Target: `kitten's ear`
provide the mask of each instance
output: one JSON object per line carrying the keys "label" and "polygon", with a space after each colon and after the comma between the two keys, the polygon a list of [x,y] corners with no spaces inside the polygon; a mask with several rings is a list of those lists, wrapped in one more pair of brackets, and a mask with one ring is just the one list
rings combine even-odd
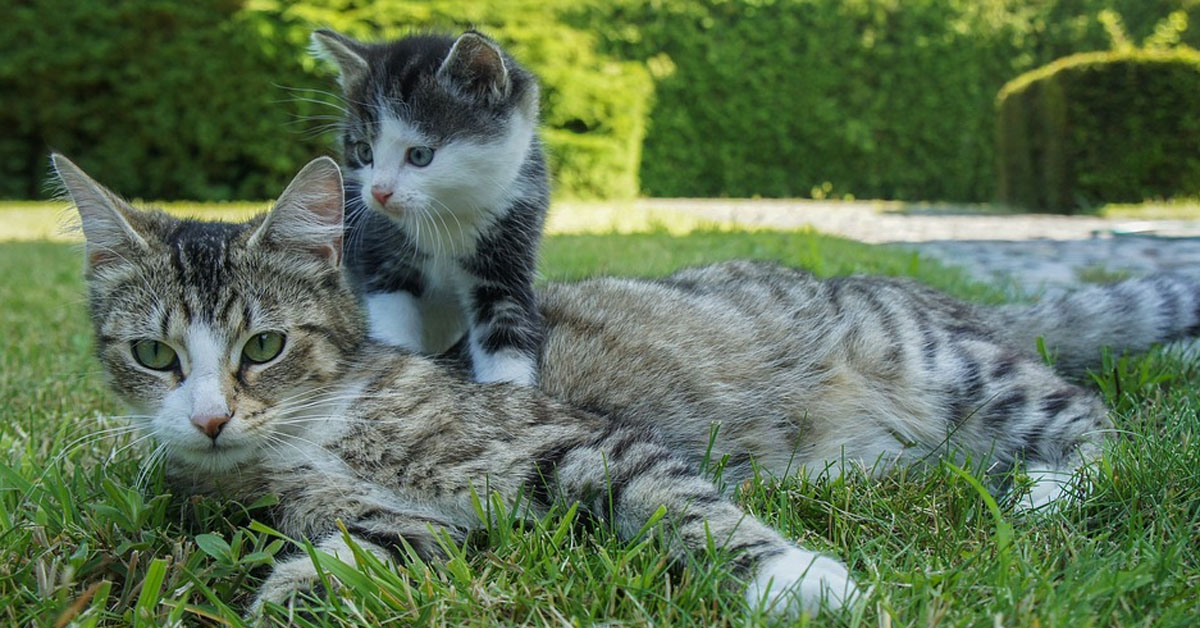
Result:
{"label": "kitten's ear", "polygon": [[335,266],[340,265],[342,256],[344,191],[340,169],[330,157],[320,157],[310,162],[299,172],[281,195],[258,229],[251,235],[247,246],[273,245],[287,250],[311,254]]}
{"label": "kitten's ear", "polygon": [[339,69],[339,83],[344,91],[348,92],[355,86],[366,80],[370,68],[366,58],[364,45],[350,38],[328,29],[320,29],[312,33],[310,50],[313,55],[334,63]]}
{"label": "kitten's ear", "polygon": [[506,98],[510,90],[509,74],[501,50],[494,42],[474,31],[467,31],[457,39],[437,72],[437,76],[441,79],[447,81],[472,95],[494,100]]}
{"label": "kitten's ear", "polygon": [[93,268],[117,261],[124,261],[130,254],[150,250],[146,240],[130,223],[129,216],[138,212],[113,193],[92,179],[77,166],[61,154],[55,153],[51,155],[52,166],[61,184],[79,213],[86,242],[86,256],[88,267]]}

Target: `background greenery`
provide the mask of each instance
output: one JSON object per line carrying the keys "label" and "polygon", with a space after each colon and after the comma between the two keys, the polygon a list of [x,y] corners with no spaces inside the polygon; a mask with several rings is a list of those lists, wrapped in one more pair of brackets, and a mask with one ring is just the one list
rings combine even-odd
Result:
{"label": "background greenery", "polygon": [[[1011,81],[1001,91],[998,101],[999,198],[1006,203],[1035,209],[1057,211],[1094,206],[1102,202],[1137,202],[1147,198],[1164,198],[1200,190],[1200,91],[1200,54],[1191,48],[1163,51],[1135,50],[1073,54]],[[1122,138],[1115,145],[1110,138]]]}
{"label": "background greenery", "polygon": [[0,33],[0,198],[41,197],[49,146],[68,153],[97,178],[128,195],[162,199],[258,199],[270,197],[305,160],[334,146],[323,132],[337,111],[312,100],[331,101],[332,76],[304,51],[313,26],[331,26],[365,38],[391,37],[423,28],[456,31],[474,24],[495,36],[544,78],[546,133],[560,192],[572,196],[847,196],[924,200],[987,201],[995,196],[995,96],[1007,80],[1065,55],[1126,45],[1200,45],[1200,0],[380,0],[307,0],[295,3],[281,0],[24,0],[5,6]]}

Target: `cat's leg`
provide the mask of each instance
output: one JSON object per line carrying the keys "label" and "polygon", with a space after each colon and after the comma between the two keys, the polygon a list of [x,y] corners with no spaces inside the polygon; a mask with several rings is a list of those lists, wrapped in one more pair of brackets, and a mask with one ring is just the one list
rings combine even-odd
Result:
{"label": "cat's leg", "polygon": [[474,276],[467,293],[467,306],[469,323],[468,346],[474,379],[481,383],[508,382],[530,386],[537,384],[537,361],[543,335],[543,325],[531,284],[532,278],[519,276],[482,278]]}
{"label": "cat's leg", "polygon": [[[370,336],[378,341],[418,353],[424,352],[426,348],[422,341],[424,331],[420,303],[428,288],[428,278],[422,266],[426,259],[406,233],[389,219],[359,203],[352,202],[347,204],[345,240],[346,259],[345,268],[361,294],[368,319]],[[360,194],[357,183],[347,182],[347,199],[353,199]]]}
{"label": "cat's leg", "polygon": [[1102,442],[1111,425],[1107,410],[1095,393],[1068,382],[1040,361],[1021,356],[1006,348],[986,351],[982,347],[969,362],[970,381],[959,389],[962,396],[950,403],[958,415],[950,427],[950,445],[960,447],[980,458],[992,458],[998,470],[1007,471],[1017,466],[1031,481],[1028,492],[1015,493],[1014,507],[1022,511],[1048,506],[1082,493],[1085,487],[1078,485],[1080,468],[1100,455]]}
{"label": "cat's leg", "polygon": [[410,292],[404,291],[368,293],[364,297],[364,304],[368,316],[370,337],[383,343],[418,353],[423,352],[423,326],[417,297]]}
{"label": "cat's leg", "polygon": [[[347,532],[355,545],[383,561],[393,559],[402,563],[405,557],[404,548],[409,548],[423,561],[445,558],[441,536],[452,543],[462,544],[468,532],[462,528],[423,514],[383,510],[373,506],[352,502],[347,508],[361,511],[357,518],[343,522]],[[294,557],[278,562],[261,587],[250,609],[251,615],[261,613],[266,603],[285,605],[299,593],[319,591],[321,583],[320,571],[306,552]],[[316,550],[348,565],[355,565],[354,553],[339,529],[328,534],[313,546]],[[319,555],[319,560],[327,560]]]}
{"label": "cat's leg", "polygon": [[[286,605],[300,593],[313,593],[319,591],[321,584],[320,572],[307,553],[302,553],[294,557],[278,562],[261,586],[250,608],[250,615],[257,615],[262,613],[267,603]],[[354,565],[356,561],[352,550],[340,532],[336,532],[328,535],[313,546],[317,551],[348,565]],[[390,554],[382,547],[352,535],[353,541],[360,549],[374,555],[381,560],[386,560]]]}
{"label": "cat's leg", "polygon": [[[662,506],[667,510],[664,522],[672,528],[669,550],[676,561],[705,552],[711,538],[721,550],[730,553],[735,571],[750,579],[744,596],[750,605],[778,615],[795,616],[804,611],[815,612],[823,605],[836,610],[862,599],[865,595],[839,560],[798,547],[722,496],[712,482],[700,476],[695,469],[678,459],[643,426],[614,424],[591,440],[566,450],[559,448],[537,462],[542,474],[533,480],[536,496],[557,493],[566,500],[581,500],[597,518],[611,521],[622,537],[629,538],[638,533]],[[608,491],[594,490],[607,485]]]}

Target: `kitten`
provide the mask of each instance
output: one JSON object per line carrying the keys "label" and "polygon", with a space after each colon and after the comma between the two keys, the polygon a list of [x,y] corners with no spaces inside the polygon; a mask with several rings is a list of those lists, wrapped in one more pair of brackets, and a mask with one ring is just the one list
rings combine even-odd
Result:
{"label": "kitten", "polygon": [[539,244],[549,197],[546,167],[537,134],[539,88],[535,77],[483,35],[470,30],[457,38],[421,34],[382,44],[364,44],[325,29],[312,34],[314,51],[338,65],[346,106],[342,136],[347,198],[347,266],[364,297],[374,338],[416,352],[436,353],[459,341],[464,330],[474,379],[481,382],[504,381],[530,385],[537,381],[536,362],[541,340],[541,324],[532,287]]}
{"label": "kitten", "polygon": [[[528,387],[477,384],[455,376],[429,359],[366,340],[364,315],[341,271],[343,188],[336,164],[325,157],[305,166],[268,214],[240,224],[185,220],[132,208],[57,154],[53,163],[80,215],[86,240],[88,296],[100,360],[118,396],[149,418],[144,427],[167,449],[169,477],[189,489],[250,501],[270,492],[280,496],[274,522],[284,534],[311,539],[321,551],[348,562],[353,554],[336,526],[340,520],[358,545],[381,558],[401,560],[405,543],[424,559],[442,558],[441,534],[463,544],[469,531],[484,528],[472,505],[475,493],[492,492],[541,516],[559,501],[578,502],[594,517],[631,539],[665,506],[670,556],[677,561],[703,552],[714,541],[730,553],[734,570],[749,577],[746,602],[789,617],[824,603],[835,609],[863,597],[842,563],[798,547],[735,506],[693,467],[676,457],[646,424],[610,419],[560,403]],[[256,597],[255,610],[317,587],[321,579],[307,555],[278,562]]]}

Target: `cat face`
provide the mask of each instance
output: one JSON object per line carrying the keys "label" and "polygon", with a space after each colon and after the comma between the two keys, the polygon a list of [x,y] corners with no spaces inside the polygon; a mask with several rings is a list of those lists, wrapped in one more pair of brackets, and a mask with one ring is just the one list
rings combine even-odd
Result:
{"label": "cat face", "polygon": [[88,292],[99,357],[113,389],[141,416],[148,431],[178,460],[203,470],[219,471],[251,460],[272,448],[286,447],[285,437],[321,411],[320,398],[339,377],[364,335],[359,305],[341,277],[342,182],[336,166],[328,157],[312,162],[296,177],[270,213],[240,224],[175,219],[159,211],[137,211],[95,182],[65,158],[55,154],[54,165],[81,217],[86,243]]}
{"label": "cat face", "polygon": [[343,138],[350,207],[359,205],[391,217],[410,233],[460,227],[505,205],[532,144],[537,116],[538,91],[535,79],[485,37],[471,31],[456,39],[430,35],[408,37],[392,43],[367,45],[326,30],[313,34],[314,51],[338,65],[347,108]]}

